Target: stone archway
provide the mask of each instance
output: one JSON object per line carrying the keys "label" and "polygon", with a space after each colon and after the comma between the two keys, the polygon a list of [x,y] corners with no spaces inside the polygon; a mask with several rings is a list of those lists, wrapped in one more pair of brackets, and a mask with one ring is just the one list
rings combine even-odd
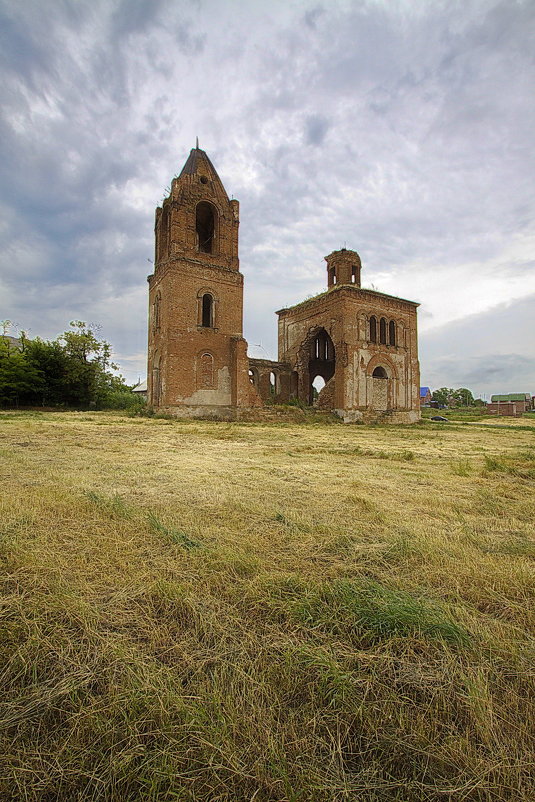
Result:
{"label": "stone archway", "polygon": [[336,362],[336,352],[332,339],[324,327],[316,327],[310,331],[300,348],[297,367],[298,374],[298,398],[307,405],[312,405],[315,397],[313,382],[318,376],[322,378],[326,384],[334,377]]}

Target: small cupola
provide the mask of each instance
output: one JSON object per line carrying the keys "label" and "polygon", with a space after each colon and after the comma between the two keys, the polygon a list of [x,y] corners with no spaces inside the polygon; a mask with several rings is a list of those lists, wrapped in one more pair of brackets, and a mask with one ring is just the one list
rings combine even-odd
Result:
{"label": "small cupola", "polygon": [[351,285],[357,287],[361,287],[361,261],[357,252],[344,248],[335,251],[325,257],[327,263],[328,281],[328,289],[340,285]]}

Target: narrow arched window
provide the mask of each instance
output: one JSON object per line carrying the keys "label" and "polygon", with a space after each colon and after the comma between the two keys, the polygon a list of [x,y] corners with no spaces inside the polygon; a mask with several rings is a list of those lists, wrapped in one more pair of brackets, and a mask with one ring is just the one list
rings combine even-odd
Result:
{"label": "narrow arched window", "polygon": [[164,204],[160,218],[159,233],[159,254],[158,256],[159,260],[166,260],[169,256],[169,240],[170,218],[168,205]]}
{"label": "narrow arched window", "polygon": [[357,269],[356,265],[352,265],[351,271],[352,269],[351,276],[351,282],[352,284],[356,284],[357,273]]}
{"label": "narrow arched window", "polygon": [[213,298],[211,294],[205,293],[202,297],[202,314],[201,323],[202,327],[205,327],[209,328],[213,327]]}
{"label": "narrow arched window", "polygon": [[396,326],[395,321],[390,321],[389,324],[389,343],[392,347],[396,345]]}
{"label": "narrow arched window", "polygon": [[387,373],[384,367],[380,366],[378,366],[374,369],[373,374],[372,373],[373,378],[383,378],[381,379],[387,378]]}
{"label": "narrow arched window", "polygon": [[386,322],[385,318],[381,318],[380,321],[380,344],[386,344]]}
{"label": "narrow arched window", "polygon": [[210,203],[203,201],[198,204],[196,210],[196,228],[198,251],[205,253],[214,253],[215,224],[216,220],[214,209]]}
{"label": "narrow arched window", "polygon": [[154,330],[160,330],[161,306],[161,295],[159,291],[158,291],[155,297],[153,308],[153,326]]}
{"label": "narrow arched window", "polygon": [[371,316],[370,319],[370,342],[375,343],[377,342],[377,321],[375,316]]}

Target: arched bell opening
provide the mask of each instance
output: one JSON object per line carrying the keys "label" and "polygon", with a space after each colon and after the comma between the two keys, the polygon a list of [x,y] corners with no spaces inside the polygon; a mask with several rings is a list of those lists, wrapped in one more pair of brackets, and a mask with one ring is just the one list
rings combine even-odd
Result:
{"label": "arched bell opening", "polygon": [[215,241],[217,216],[214,207],[206,201],[201,201],[196,208],[196,223],[197,245],[199,251],[203,253],[207,253],[211,254],[215,253]]}

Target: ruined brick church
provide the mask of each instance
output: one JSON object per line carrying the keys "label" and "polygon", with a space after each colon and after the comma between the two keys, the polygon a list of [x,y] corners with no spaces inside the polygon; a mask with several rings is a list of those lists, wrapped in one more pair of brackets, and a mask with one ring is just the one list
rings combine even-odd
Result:
{"label": "ruined brick church", "polygon": [[[197,147],[192,150],[179,176],[173,179],[169,195],[156,210],[154,272],[149,278],[148,402],[156,409],[180,416],[234,420],[246,415],[253,408],[294,399],[334,412],[346,422],[382,420],[409,424],[419,419],[419,369],[417,343],[417,303],[361,287],[361,260],[356,252],[343,248],[325,257],[327,264],[327,290],[319,295],[278,312],[278,361],[249,358],[243,332],[243,276],[239,270],[238,248],[239,202],[229,197],[207,154]],[[317,396],[312,383],[320,376],[326,383]]]}

